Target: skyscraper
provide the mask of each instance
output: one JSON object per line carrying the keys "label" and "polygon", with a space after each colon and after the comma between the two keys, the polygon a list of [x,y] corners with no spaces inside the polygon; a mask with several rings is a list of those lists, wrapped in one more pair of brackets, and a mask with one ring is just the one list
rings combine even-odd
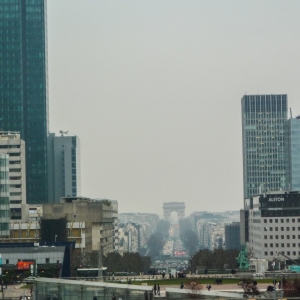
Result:
{"label": "skyscraper", "polygon": [[48,114],[47,73],[46,8],[46,0],[0,0],[0,34],[1,38],[0,43],[0,130],[7,131],[18,131],[25,142],[26,150],[27,203],[34,204],[47,202],[47,148]]}
{"label": "skyscraper", "polygon": [[284,125],[287,120],[287,95],[246,95],[241,99],[242,109],[242,124],[243,146],[243,176],[244,198],[249,198],[262,192],[277,191],[285,188],[285,154],[284,131]]}
{"label": "skyscraper", "polygon": [[60,198],[65,197],[73,197],[81,195],[81,175],[80,152],[80,139],[76,136],[65,136],[63,131],[61,136],[55,136],[55,133],[50,133],[48,137],[48,185],[49,189],[48,193],[49,199],[49,203],[60,202]]}
{"label": "skyscraper", "polygon": [[300,191],[300,117],[295,118],[291,118],[286,122],[285,127],[285,146],[286,152],[285,150],[286,168],[285,172],[286,176],[286,180],[285,181],[286,185],[285,190]]}

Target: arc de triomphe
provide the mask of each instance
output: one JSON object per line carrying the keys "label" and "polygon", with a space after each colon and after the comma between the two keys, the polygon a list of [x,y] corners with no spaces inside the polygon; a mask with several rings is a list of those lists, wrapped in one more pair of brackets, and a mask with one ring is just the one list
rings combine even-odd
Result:
{"label": "arc de triomphe", "polygon": [[171,213],[175,211],[176,213],[177,211],[178,219],[178,220],[183,219],[185,216],[185,203],[183,202],[166,202],[168,203],[163,203],[163,216],[165,220],[171,221]]}

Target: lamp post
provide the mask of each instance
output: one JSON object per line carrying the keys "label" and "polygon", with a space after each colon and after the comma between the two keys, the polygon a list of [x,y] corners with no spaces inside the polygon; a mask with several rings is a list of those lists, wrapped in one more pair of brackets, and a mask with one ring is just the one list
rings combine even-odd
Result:
{"label": "lamp post", "polygon": [[55,243],[56,241],[57,235],[55,235]]}

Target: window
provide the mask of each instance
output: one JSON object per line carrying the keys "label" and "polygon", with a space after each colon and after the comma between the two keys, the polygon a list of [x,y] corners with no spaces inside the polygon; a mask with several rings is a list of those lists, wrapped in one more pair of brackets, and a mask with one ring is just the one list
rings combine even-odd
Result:
{"label": "window", "polygon": [[6,259],[6,264],[9,264],[9,259]]}
{"label": "window", "polygon": [[273,235],[270,235],[270,239],[273,239]]}
{"label": "window", "polygon": [[281,239],[284,239],[284,235],[281,235]]}
{"label": "window", "polygon": [[269,223],[272,223],[274,221],[271,219],[269,219]]}
{"label": "window", "polygon": [[287,243],[287,247],[290,247],[290,243]]}
{"label": "window", "polygon": [[267,239],[267,235],[266,236],[265,234],[264,239]]}
{"label": "window", "polygon": [[281,247],[284,247],[284,243],[281,243]]}
{"label": "window", "polygon": [[281,231],[284,231],[284,227],[281,227]]}
{"label": "window", "polygon": [[288,238],[286,239],[290,239],[290,235],[285,236]]}
{"label": "window", "polygon": [[279,247],[279,243],[277,243],[276,242],[275,247]]}
{"label": "window", "polygon": [[270,253],[271,257],[272,256],[274,255],[272,250]]}
{"label": "window", "polygon": [[[284,224],[284,219],[280,219],[282,224],[283,222]],[[299,220],[300,220],[300,219],[299,218]]]}
{"label": "window", "polygon": [[295,219],[292,219],[292,223],[295,223]]}
{"label": "window", "polygon": [[300,227],[298,227],[298,231],[300,231]]}
{"label": "window", "polygon": [[278,219],[275,219],[275,223],[278,223]]}
{"label": "window", "polygon": [[297,237],[294,235],[292,235],[292,238],[295,239]]}
{"label": "window", "polygon": [[265,243],[264,246],[266,249],[268,246],[268,244]]}
{"label": "window", "polygon": [[296,251],[293,251],[293,255],[296,255]]}
{"label": "window", "polygon": [[285,230],[290,231],[290,228],[288,227],[285,228],[287,229]]}
{"label": "window", "polygon": [[292,227],[292,231],[295,231],[295,227]]}
{"label": "window", "polygon": [[275,227],[275,231],[278,231],[278,227]]}
{"label": "window", "polygon": [[45,258],[45,262],[48,263],[50,263],[50,259],[49,258]]}
{"label": "window", "polygon": [[270,227],[270,231],[273,231],[273,227]]}
{"label": "window", "polygon": [[280,237],[277,235],[275,235],[275,239],[278,239]]}
{"label": "window", "polygon": [[286,219],[286,223],[289,223],[289,219]]}
{"label": "window", "polygon": [[267,231],[267,227],[264,227],[264,231]]}
{"label": "window", "polygon": [[267,219],[264,219],[264,223],[267,223]]}
{"label": "window", "polygon": [[293,243],[292,246],[295,247],[296,247],[296,243]]}
{"label": "window", "polygon": [[270,243],[270,247],[273,247],[273,243]]}
{"label": "window", "polygon": [[287,255],[290,255],[290,251],[287,251]]}
{"label": "window", "polygon": [[268,252],[265,252],[266,257],[268,254]]}

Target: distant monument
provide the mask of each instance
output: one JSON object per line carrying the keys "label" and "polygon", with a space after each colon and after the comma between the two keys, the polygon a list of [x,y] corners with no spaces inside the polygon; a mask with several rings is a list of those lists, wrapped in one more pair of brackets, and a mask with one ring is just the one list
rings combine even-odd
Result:
{"label": "distant monument", "polygon": [[165,220],[170,221],[171,221],[171,213],[173,212],[177,212],[178,218],[178,220],[183,219],[185,216],[185,203],[183,202],[169,202],[167,203],[163,203],[163,216]]}

